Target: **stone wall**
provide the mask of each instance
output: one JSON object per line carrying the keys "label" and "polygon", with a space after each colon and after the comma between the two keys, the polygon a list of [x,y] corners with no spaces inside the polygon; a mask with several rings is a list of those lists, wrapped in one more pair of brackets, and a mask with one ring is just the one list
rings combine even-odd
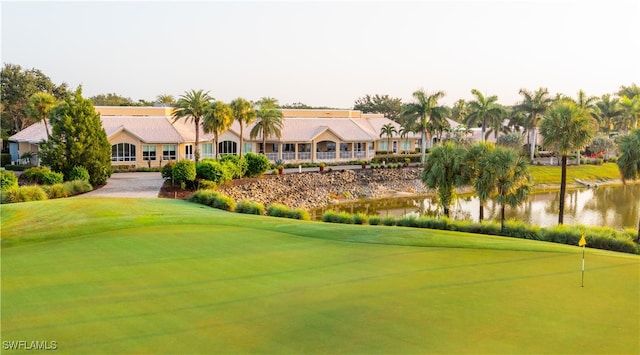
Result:
{"label": "stone wall", "polygon": [[292,207],[300,207],[306,209],[321,207],[343,200],[347,200],[363,198],[376,198],[407,194],[425,193],[426,190],[420,180],[421,168],[404,168],[400,169],[385,169],[347,170],[319,173],[320,172],[293,173],[282,175],[265,176],[264,178],[235,180],[220,187],[219,191],[237,200],[246,199],[260,202],[266,205],[276,202]]}

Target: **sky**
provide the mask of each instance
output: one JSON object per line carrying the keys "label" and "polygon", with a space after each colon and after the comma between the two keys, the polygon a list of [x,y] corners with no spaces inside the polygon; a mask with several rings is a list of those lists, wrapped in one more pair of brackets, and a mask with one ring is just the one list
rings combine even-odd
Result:
{"label": "sky", "polygon": [[487,95],[497,95],[501,104],[510,105],[521,100],[518,90],[545,87],[553,94],[560,93],[575,97],[580,88],[590,95],[614,93],[623,85],[640,84],[640,1],[434,1],[390,2],[345,1],[229,2],[203,1],[196,2],[56,1],[38,2],[1,0],[1,62],[39,69],[57,84],[65,82],[72,88],[82,85],[84,97],[113,93],[133,99],[154,100],[160,94],[179,96],[192,89],[203,89],[216,99],[228,102],[237,97],[255,100],[267,96],[277,98],[282,105],[301,102],[307,105],[352,108],[355,100],[368,94],[387,94],[411,103],[413,91],[422,89],[428,92],[443,91],[447,94],[441,102],[448,105],[459,99],[472,100],[471,90],[476,89]]}

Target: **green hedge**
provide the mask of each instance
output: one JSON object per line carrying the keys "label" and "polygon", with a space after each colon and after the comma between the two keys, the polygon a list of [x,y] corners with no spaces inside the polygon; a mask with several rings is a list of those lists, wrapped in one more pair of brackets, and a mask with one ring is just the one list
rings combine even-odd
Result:
{"label": "green hedge", "polygon": [[6,189],[0,191],[0,203],[4,204],[9,203],[16,203],[33,201],[44,200],[48,199],[47,193],[45,192],[43,188],[37,185],[29,185],[27,186],[16,186]]}
{"label": "green hedge", "polygon": [[18,178],[16,174],[10,171],[1,170],[0,173],[0,189],[6,189],[19,186],[18,185]]}
{"label": "green hedge", "polygon": [[235,212],[239,213],[259,215],[265,215],[265,206],[261,203],[253,201],[245,200],[241,200],[236,204]]}
{"label": "green hedge", "polygon": [[290,208],[284,205],[277,203],[275,203],[268,206],[265,213],[269,216],[295,219],[304,220],[310,220],[310,217],[307,211],[299,208]]}
{"label": "green hedge", "polygon": [[421,154],[385,154],[383,155],[377,155],[372,159],[372,163],[380,164],[385,161],[387,164],[392,163],[398,163],[402,164],[405,163],[405,159],[410,159],[410,162],[417,163],[421,161]]}
{"label": "green hedge", "polygon": [[234,212],[236,205],[235,201],[231,198],[216,191],[212,190],[199,190],[194,193],[188,198],[189,201],[209,206],[214,208],[221,209],[227,211]]}
{"label": "green hedge", "polygon": [[8,153],[1,153],[0,156],[0,166],[4,166],[3,167],[11,164],[11,155]]}

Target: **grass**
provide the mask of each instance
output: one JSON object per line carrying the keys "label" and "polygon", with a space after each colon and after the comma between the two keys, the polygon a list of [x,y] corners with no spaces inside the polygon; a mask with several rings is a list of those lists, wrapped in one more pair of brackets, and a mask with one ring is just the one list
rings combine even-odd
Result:
{"label": "grass", "polygon": [[[620,179],[620,173],[616,164],[614,163],[605,163],[601,165],[589,165],[583,164],[578,166],[574,165],[567,167],[567,183],[574,183],[576,179],[587,181],[599,181],[616,179]],[[561,166],[543,166],[531,165],[529,169],[534,185],[547,184],[560,184],[561,178]]]}
{"label": "grass", "polygon": [[2,206],[2,340],[54,340],[63,353],[585,353],[639,353],[640,257],[587,249],[585,288],[580,287],[581,248],[526,240],[397,227],[344,225],[229,213],[182,201],[153,199],[103,199],[73,198]]}

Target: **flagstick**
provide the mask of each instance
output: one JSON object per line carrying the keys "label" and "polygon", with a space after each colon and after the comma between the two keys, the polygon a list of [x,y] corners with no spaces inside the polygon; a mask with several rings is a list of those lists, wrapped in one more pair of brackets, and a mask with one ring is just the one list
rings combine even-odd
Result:
{"label": "flagstick", "polygon": [[582,282],[581,287],[584,287],[584,280],[585,262],[585,245],[583,245],[583,250],[582,267]]}

